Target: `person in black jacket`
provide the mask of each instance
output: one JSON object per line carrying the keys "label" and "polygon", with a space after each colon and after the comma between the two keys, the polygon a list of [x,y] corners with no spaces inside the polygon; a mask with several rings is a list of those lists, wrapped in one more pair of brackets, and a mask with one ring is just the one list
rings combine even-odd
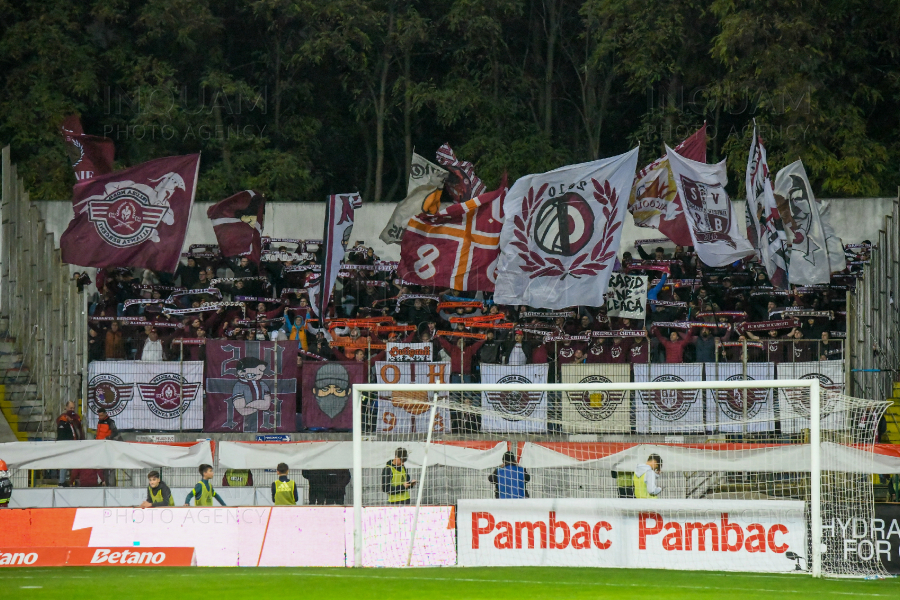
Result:
{"label": "person in black jacket", "polygon": [[405,463],[408,457],[408,451],[401,447],[396,449],[394,458],[386,464],[382,471],[382,489],[384,493],[388,494],[388,503],[394,505],[411,504],[411,496],[410,492],[412,488],[418,482],[415,480],[411,480],[408,472],[405,467]]}
{"label": "person in black jacket", "polygon": [[351,479],[350,471],[346,469],[318,469],[316,470],[302,470],[301,474],[309,483],[309,498],[308,503],[312,505],[344,505],[346,488]]}
{"label": "person in black jacket", "polygon": [[5,508],[9,508],[13,487],[9,477],[8,468],[6,464],[3,460],[0,460],[0,509]]}
{"label": "person in black jacket", "polygon": [[502,351],[502,355],[504,363],[510,365],[517,365],[528,364],[532,362],[532,356],[534,347],[532,343],[525,341],[523,330],[515,330],[514,340],[508,340],[503,344]]}

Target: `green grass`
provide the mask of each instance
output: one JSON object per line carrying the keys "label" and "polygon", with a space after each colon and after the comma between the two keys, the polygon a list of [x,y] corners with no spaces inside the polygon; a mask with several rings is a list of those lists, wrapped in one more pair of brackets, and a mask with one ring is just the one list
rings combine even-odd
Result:
{"label": "green grass", "polygon": [[0,592],[3,598],[26,599],[62,598],[98,600],[108,598],[123,600],[134,598],[231,600],[253,600],[257,598],[302,598],[312,600],[469,600],[527,600],[573,598],[663,600],[689,598],[725,600],[768,598],[778,600],[815,598],[897,598],[900,593],[900,580],[816,580],[804,575],[767,575],[701,572],[581,568],[467,568],[419,569],[231,568],[165,568],[115,567],[69,568],[5,568],[0,571]]}

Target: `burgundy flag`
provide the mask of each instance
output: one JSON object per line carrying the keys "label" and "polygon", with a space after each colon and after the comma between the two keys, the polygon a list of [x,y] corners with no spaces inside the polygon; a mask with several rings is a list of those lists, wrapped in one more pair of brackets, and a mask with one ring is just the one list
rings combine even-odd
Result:
{"label": "burgundy flag", "polygon": [[[687,247],[692,244],[690,229],[686,219],[682,200],[678,193],[667,156],[663,156],[639,171],[635,177],[628,208],[637,226],[655,228],[665,235],[676,244]],[[699,162],[706,163],[706,123],[703,127],[679,144],[674,150],[682,156]]]}
{"label": "burgundy flag", "polygon": [[494,291],[497,261],[500,253],[500,235],[503,225],[503,203],[506,192],[505,176],[500,189],[473,198],[460,204],[452,204],[435,215],[420,214],[410,220],[401,243],[401,259],[397,274],[404,280],[415,284],[468,291]]}
{"label": "burgundy flag", "polygon": [[454,202],[460,203],[480,195],[485,192],[485,186],[481,179],[474,174],[474,166],[470,162],[459,160],[450,146],[446,143],[440,147],[436,153],[437,162],[449,171],[449,175],[444,185],[444,192],[447,198]]}
{"label": "burgundy flag", "polygon": [[302,405],[303,425],[308,428],[345,429],[350,430],[352,426],[352,385],[366,383],[366,364],[357,362],[329,362],[308,361],[303,363],[301,375],[302,387]]}
{"label": "burgundy flag", "polygon": [[257,433],[292,432],[296,430],[296,402],[298,369],[297,365],[298,341],[280,341],[275,352],[275,342],[211,340],[206,345],[206,400],[204,414],[204,432],[248,432]]}
{"label": "burgundy flag", "polygon": [[113,172],[114,153],[115,149],[112,140],[105,137],[85,135],[82,126],[80,119],[76,114],[66,118],[60,128],[66,144],[66,151],[71,163],[78,181],[86,180],[99,175],[104,175]]}
{"label": "burgundy flag", "polygon": [[245,256],[258,265],[260,261],[261,251],[261,237],[264,226],[265,198],[262,194],[251,190],[245,190],[219,202],[207,209],[207,217],[211,220],[220,250],[224,257]]}
{"label": "burgundy flag", "polygon": [[312,307],[321,316],[327,314],[327,309],[336,278],[351,235],[355,216],[355,210],[361,207],[362,201],[358,193],[350,194],[336,194],[329,196],[326,207],[323,241],[324,253],[324,258],[317,301]]}
{"label": "burgundy flag", "polygon": [[60,239],[63,262],[81,266],[98,267],[119,266],[142,267],[165,272],[174,272],[179,261],[195,194],[200,154],[162,158],[111,174],[98,176],[76,184],[73,190],[74,217]]}

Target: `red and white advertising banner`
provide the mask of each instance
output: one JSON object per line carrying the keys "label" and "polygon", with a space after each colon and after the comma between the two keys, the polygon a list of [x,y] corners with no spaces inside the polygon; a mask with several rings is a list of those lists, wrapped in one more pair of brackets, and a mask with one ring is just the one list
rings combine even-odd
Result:
{"label": "red and white advertising banner", "polygon": [[[167,508],[147,509],[125,508],[32,509],[3,511],[4,545],[0,550],[0,566],[41,566],[72,564],[87,566],[151,565],[158,566],[323,566],[336,567],[353,566],[353,511],[350,506],[258,507]],[[402,566],[407,559],[414,507],[370,507],[363,510],[363,566]],[[456,562],[454,513],[451,506],[431,506],[420,508],[412,564],[418,566],[451,566]]]}
{"label": "red and white advertising banner", "polygon": [[458,565],[464,566],[570,566],[702,570],[766,572],[792,572],[797,562],[788,557],[788,551],[807,557],[804,501],[606,499],[601,502],[590,499],[518,499],[514,500],[460,500],[458,507]]}
{"label": "red and white advertising banner", "polygon": [[[430,407],[425,401],[432,400],[425,391],[396,391],[392,392],[379,392],[378,399],[377,433],[426,433],[429,427]],[[376,383],[383,384],[438,383],[449,383],[450,369],[450,362],[419,362],[397,363],[382,361],[377,361],[375,365],[376,375]],[[433,433],[446,433],[450,431],[450,418],[449,409],[437,408],[435,416]],[[446,393],[441,396],[447,398]]]}
{"label": "red and white advertising banner", "polygon": [[[631,392],[625,390],[615,391],[598,391],[585,392],[563,392],[562,397],[562,409],[563,431],[569,433],[630,433]],[[630,365],[626,363],[620,364],[565,364],[561,366],[561,383],[587,384],[628,383],[631,378]]]}
{"label": "red and white advertising banner", "polygon": [[[747,432],[772,431],[775,425],[774,394],[772,388],[752,388],[747,390],[736,389],[706,390],[706,423],[717,432],[743,431],[744,403],[746,397]],[[705,380],[726,382],[733,381],[740,381],[744,379],[742,363],[705,363]],[[752,363],[747,363],[747,380],[774,380],[774,363]]]}
{"label": "red and white advertising banner", "polygon": [[431,343],[386,342],[386,357],[389,362],[433,362],[433,347]]}
{"label": "red and white advertising banner", "polygon": [[[853,415],[834,393],[844,394],[844,363],[840,360],[825,361],[791,362],[778,363],[777,371],[777,379],[818,379],[820,383],[821,428],[826,429],[842,429],[846,427],[855,428],[855,424],[849,422]],[[781,388],[779,392],[779,416],[783,432],[796,433],[809,428],[809,388]],[[854,416],[859,419],[860,414]]]}
{"label": "red and white advertising banner", "polygon": [[548,379],[548,364],[507,365],[483,364],[481,370],[481,382],[487,384],[501,384],[510,386],[510,390],[501,392],[491,391],[482,392],[482,432],[545,432],[547,427],[547,392],[525,392],[516,390],[516,385],[545,384]]}
{"label": "red and white advertising banner", "polygon": [[35,442],[12,442],[0,444],[0,454],[11,469],[100,469],[104,468],[145,469],[162,467],[179,468],[194,468],[200,464],[213,464],[213,453],[210,441],[164,444],[127,442],[107,440],[79,440],[75,441]]}
{"label": "red and white advertising banner", "polygon": [[651,382],[660,384],[661,389],[657,390],[636,392],[635,409],[636,428],[638,433],[702,433],[704,429],[703,398],[700,389],[686,390],[666,389],[665,384],[695,381],[703,381],[703,363],[679,364],[654,363],[650,364],[634,364],[634,382]]}
{"label": "red and white advertising banner", "polygon": [[203,426],[203,404],[201,391],[203,383],[203,361],[176,362],[110,361],[93,361],[89,366],[87,426],[95,429],[98,421],[97,413],[99,409],[104,408],[120,430],[138,429],[147,430],[201,430]]}

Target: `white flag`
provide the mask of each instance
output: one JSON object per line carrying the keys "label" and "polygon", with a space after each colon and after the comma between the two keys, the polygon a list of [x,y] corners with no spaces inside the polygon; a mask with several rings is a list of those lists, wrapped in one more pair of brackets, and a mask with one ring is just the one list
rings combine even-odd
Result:
{"label": "white flag", "polygon": [[443,186],[448,174],[446,170],[432,163],[414,152],[412,159],[407,196],[398,203],[388,223],[380,235],[380,239],[387,244],[400,244],[403,235],[411,218],[424,212],[431,214],[436,214],[440,207],[440,202]]}
{"label": "white flag", "polygon": [[754,127],[746,174],[746,200],[748,237],[754,247],[759,249],[761,260],[765,267],[769,279],[773,286],[780,289],[787,289],[788,285],[787,273],[788,257],[786,246],[786,236],[773,191],[771,178],[767,162],[766,151],[758,134],[754,119]]}
{"label": "white flag", "polygon": [[830,222],[830,203],[821,200],[817,198],[816,202],[819,206],[819,210],[820,220],[826,240],[826,244],[829,260],[830,269],[832,273],[844,271],[847,267],[842,239],[837,236]]}
{"label": "white flag", "polygon": [[611,158],[565,167],[541,174],[528,175],[518,180],[507,193],[503,209],[507,217],[502,230],[500,242],[501,251],[494,300],[499,304],[526,304],[534,307],[558,309],[576,305],[601,306],[619,246],[624,218],[639,153],[636,148],[630,152]]}
{"label": "white flag", "polygon": [[830,267],[825,235],[819,215],[819,208],[812,191],[802,163],[798,160],[779,171],[776,176],[775,187],[775,194],[780,204],[785,202],[789,207],[790,219],[786,224],[791,245],[789,280],[791,284],[800,285],[826,284],[830,282]]}
{"label": "white flag", "polygon": [[666,145],[667,154],[677,187],[685,208],[695,250],[702,263],[714,267],[725,266],[755,253],[752,245],[741,233],[740,220],[725,190],[727,180],[725,160],[715,165],[709,165],[684,158]]}

